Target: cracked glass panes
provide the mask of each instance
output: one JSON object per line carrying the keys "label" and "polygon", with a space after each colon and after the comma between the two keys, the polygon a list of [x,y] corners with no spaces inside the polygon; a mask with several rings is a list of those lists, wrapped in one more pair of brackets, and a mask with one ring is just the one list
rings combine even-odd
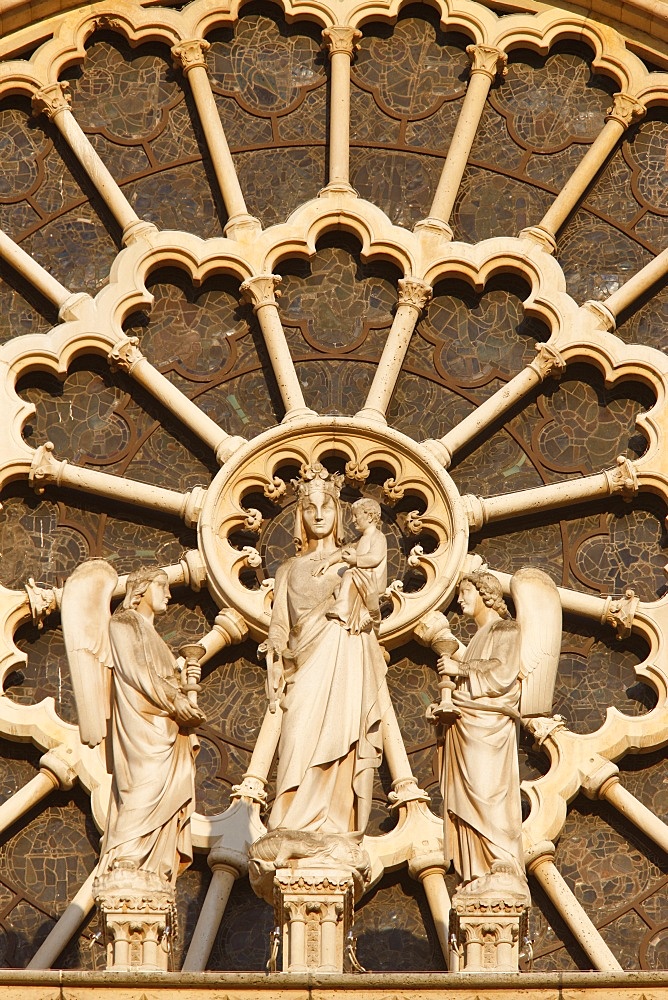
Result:
{"label": "cracked glass panes", "polygon": [[[166,38],[127,42],[109,17],[98,19],[85,42],[85,57],[64,69],[74,117],[136,215],[159,228],[219,241],[216,275],[190,277],[190,261],[160,262],[144,279],[152,303],[132,304],[115,321],[161,375],[223,430],[250,440],[281,423],[285,411],[260,322],[224,260],[236,244],[222,240],[228,218],[188,75],[174,68]],[[317,197],[328,181],[331,67],[318,24],[255,2],[208,31],[205,57],[214,100],[247,210],[268,230]],[[447,27],[433,9],[411,4],[393,23],[364,24],[350,80],[350,182],[359,197],[387,213],[396,246],[404,252],[415,224],[428,217],[470,80],[469,37]],[[450,218],[455,244],[512,236],[539,222],[604,126],[618,85],[595,68],[592,50],[570,39],[541,56],[516,47],[491,85]],[[363,408],[401,300],[398,281],[419,264],[406,249],[404,274],[389,251],[345,227],[335,211],[316,243],[290,235],[265,265],[280,277],[278,311],[306,404],[319,414],[352,416]],[[38,360],[16,387],[19,399],[30,407],[19,433],[32,450],[51,440],[57,461],[181,493],[209,485],[220,468],[212,449],[129,374],[111,368],[103,354],[79,354],[57,375]],[[508,268],[476,287],[461,280],[437,280],[409,344],[387,412],[388,425],[417,442],[444,436],[530,365],[551,330],[526,304],[532,288]],[[549,378],[454,456],[449,472],[460,493],[489,498],[612,470],[619,455],[637,460],[649,445],[635,421],[656,402],[650,388],[636,380],[614,382],[600,368],[574,362],[560,379]],[[0,99],[0,227],[70,292],[98,293],[110,283],[121,246],[121,228],[53,122],[35,115],[26,96]],[[660,498],[647,494],[492,523],[471,534],[470,549],[498,572],[511,574],[527,564],[541,568],[559,585],[588,596],[622,598],[630,587],[643,602],[665,595],[666,511]],[[70,489],[30,490],[26,474],[4,489],[0,514],[0,585],[21,595],[28,580],[56,589],[85,558],[102,557],[123,574],[148,563],[174,566],[198,545],[197,531],[178,518]],[[606,298],[668,244],[666,171],[667,111],[657,106],[625,134],[559,233],[556,256],[576,304]],[[668,963],[668,914],[665,867],[656,847],[608,805],[577,795],[557,845],[556,866],[625,968],[661,969]],[[0,836],[0,967],[26,966],[96,862],[100,846],[87,795],[78,787],[51,795]],[[265,675],[254,639],[217,653],[203,668],[196,783],[198,811],[208,818],[226,810],[249,765],[265,712]],[[650,712],[657,700],[649,677],[636,673],[650,650],[637,632],[618,640],[609,625],[566,615],[553,709],[579,737],[598,732],[610,706],[634,720]],[[444,971],[444,961],[422,886],[403,869],[386,873],[355,911],[359,961],[370,971]],[[411,768],[437,817],[442,809],[437,738],[424,713],[439,692],[436,654],[409,640],[389,653],[388,684]],[[51,700],[58,718],[75,725],[76,712],[58,612],[39,626],[26,619],[14,636],[19,655],[4,678],[4,692],[17,711]],[[206,968],[218,972],[266,969],[273,914],[240,877],[233,889]],[[243,584],[258,591],[293,552],[294,494],[252,497],[264,520],[260,530],[241,527],[235,545],[257,547],[263,566],[248,569]],[[0,345],[29,333],[36,352],[58,321],[57,307],[8,265],[0,264]],[[591,963],[538,885],[532,883],[535,971],[590,969]],[[205,589],[179,588],[157,628],[174,651],[213,630],[219,609]],[[375,466],[363,491],[382,503],[390,580],[410,587],[408,501],[390,502]],[[668,289],[657,286],[618,323],[624,343],[668,348]],[[664,750],[620,759],[623,786],[661,818],[667,810]],[[173,952],[181,967],[212,875],[201,854],[178,882],[179,929]],[[35,777],[42,751],[30,743],[0,741],[0,805]],[[94,969],[105,965],[95,914],[58,958],[54,967]],[[385,762],[375,779],[370,835],[388,834],[398,821],[387,802],[393,778]],[[520,749],[522,776],[529,783],[550,771],[548,750],[523,733]],[[466,643],[474,632],[453,601],[447,611],[455,634]],[[343,491],[345,530],[353,536],[349,505],[362,491],[350,481]],[[451,870],[445,880],[451,895],[458,881]]]}

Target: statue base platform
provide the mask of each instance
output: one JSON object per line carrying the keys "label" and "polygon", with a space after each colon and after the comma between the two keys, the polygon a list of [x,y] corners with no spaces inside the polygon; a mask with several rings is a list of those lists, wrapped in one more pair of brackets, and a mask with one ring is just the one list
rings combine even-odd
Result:
{"label": "statue base platform", "polygon": [[112,869],[95,879],[93,889],[94,897],[102,918],[107,955],[107,970],[123,972],[141,970],[164,972],[171,971],[171,942],[176,934],[176,909],[174,888],[154,873],[136,869],[131,863],[118,862]]}
{"label": "statue base platform", "polygon": [[251,884],[256,894],[273,905],[277,940],[282,940],[282,971],[290,973],[343,973],[347,955],[350,963],[355,964],[351,933],[354,905],[361,897],[370,877],[370,859],[354,838],[343,835],[322,835],[300,831],[274,830],[253,844],[250,851],[249,872]]}
{"label": "statue base platform", "polygon": [[528,933],[528,915],[530,907],[530,898],[526,881],[513,874],[499,872],[484,876],[456,892],[453,897],[450,919],[450,939],[452,943],[449,965],[451,972],[484,973],[515,973],[519,971],[520,948]]}

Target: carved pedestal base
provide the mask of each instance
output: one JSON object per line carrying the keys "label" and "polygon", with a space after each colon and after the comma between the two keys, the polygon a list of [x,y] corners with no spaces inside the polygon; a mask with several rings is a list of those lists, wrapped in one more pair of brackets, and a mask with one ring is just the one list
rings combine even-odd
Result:
{"label": "carved pedestal base", "polygon": [[156,874],[120,865],[95,880],[93,889],[96,903],[101,913],[107,952],[107,969],[113,971],[145,970],[156,971],[169,971],[171,967],[171,942],[176,933],[175,891]]}
{"label": "carved pedestal base", "polygon": [[[451,950],[449,966],[451,971],[499,973],[518,972],[520,947],[527,934],[527,924],[530,901],[520,882],[516,888],[511,886],[488,887],[478,893],[467,888],[454,894],[450,920],[450,932]],[[512,882],[519,883],[513,877]]]}
{"label": "carved pedestal base", "polygon": [[352,925],[354,903],[360,899],[370,877],[370,862],[367,854],[353,838],[343,835],[328,835],[278,829],[269,833],[253,844],[250,850],[249,871],[251,884],[255,893],[274,905],[275,926],[282,937],[282,971],[291,973],[306,972],[342,972]]}
{"label": "carved pedestal base", "polygon": [[343,971],[347,937],[352,926],[354,893],[354,880],[349,870],[293,868],[276,871],[274,882],[274,909],[276,926],[282,929],[282,971],[291,973],[308,972],[331,973]]}

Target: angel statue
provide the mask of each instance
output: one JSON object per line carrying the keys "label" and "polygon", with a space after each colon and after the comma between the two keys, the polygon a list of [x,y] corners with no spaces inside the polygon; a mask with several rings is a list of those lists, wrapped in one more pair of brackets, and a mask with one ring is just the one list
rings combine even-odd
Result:
{"label": "angel statue", "polygon": [[197,738],[189,731],[204,721],[204,716],[182,688],[175,658],[154,627],[154,617],[165,612],[170,595],[167,574],[158,568],[141,568],[128,575],[125,598],[112,616],[109,603],[119,580],[115,569],[102,559],[92,559],[78,566],[65,583],[61,605],[62,627],[74,691],[82,742],[94,748],[106,738],[107,765],[112,777],[111,793],[97,876],[120,868],[153,873],[169,886],[192,861],[190,816],[194,809],[195,793],[194,781]]}
{"label": "angel statue", "polygon": [[454,653],[439,657],[439,670],[457,680],[452,695],[453,712],[445,734],[444,759],[441,774],[444,809],[445,857],[451,859],[462,880],[459,896],[512,889],[530,901],[523,860],[518,743],[520,717],[550,714],[561,641],[562,620],[560,599],[554,582],[540,570],[524,567],[511,578],[511,593],[518,619],[511,619],[499,581],[489,572],[474,572],[460,579],[458,598],[463,614],[474,619],[478,630],[467,647],[459,643]]}

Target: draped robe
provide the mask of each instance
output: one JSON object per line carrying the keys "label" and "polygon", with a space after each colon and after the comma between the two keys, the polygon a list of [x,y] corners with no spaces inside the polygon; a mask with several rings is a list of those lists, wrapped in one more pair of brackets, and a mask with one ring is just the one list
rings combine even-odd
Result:
{"label": "draped robe", "polygon": [[446,732],[444,766],[441,771],[444,806],[445,857],[451,858],[464,884],[489,872],[494,861],[510,863],[523,879],[524,869],[521,830],[521,809],[518,754],[520,686],[519,676],[519,627],[515,621],[497,619],[482,626],[470,642],[462,658],[466,671],[453,694],[453,702],[462,715]]}
{"label": "draped robe", "polygon": [[353,635],[341,621],[326,618],[341,579],[336,569],[330,569],[321,576],[312,576],[316,561],[309,555],[290,558],[277,572],[269,639],[283,654],[286,687],[282,701],[283,715],[278,752],[277,791],[267,828],[327,833],[362,835],[367,824],[371,806],[374,768],[380,764],[382,745],[380,722],[389,702],[385,678],[386,666],[381,648],[372,630]]}
{"label": "draped robe", "polygon": [[144,616],[131,609],[122,609],[112,617],[109,630],[113,657],[112,709],[109,752],[112,783],[109,813],[101,847],[100,874],[112,867],[115,860],[133,861],[137,868],[157,873],[173,884],[178,874],[191,863],[192,855],[189,818],[194,808],[194,759],[198,745],[195,737],[181,732],[173,717],[175,697],[180,690],[174,657],[153,626]]}

